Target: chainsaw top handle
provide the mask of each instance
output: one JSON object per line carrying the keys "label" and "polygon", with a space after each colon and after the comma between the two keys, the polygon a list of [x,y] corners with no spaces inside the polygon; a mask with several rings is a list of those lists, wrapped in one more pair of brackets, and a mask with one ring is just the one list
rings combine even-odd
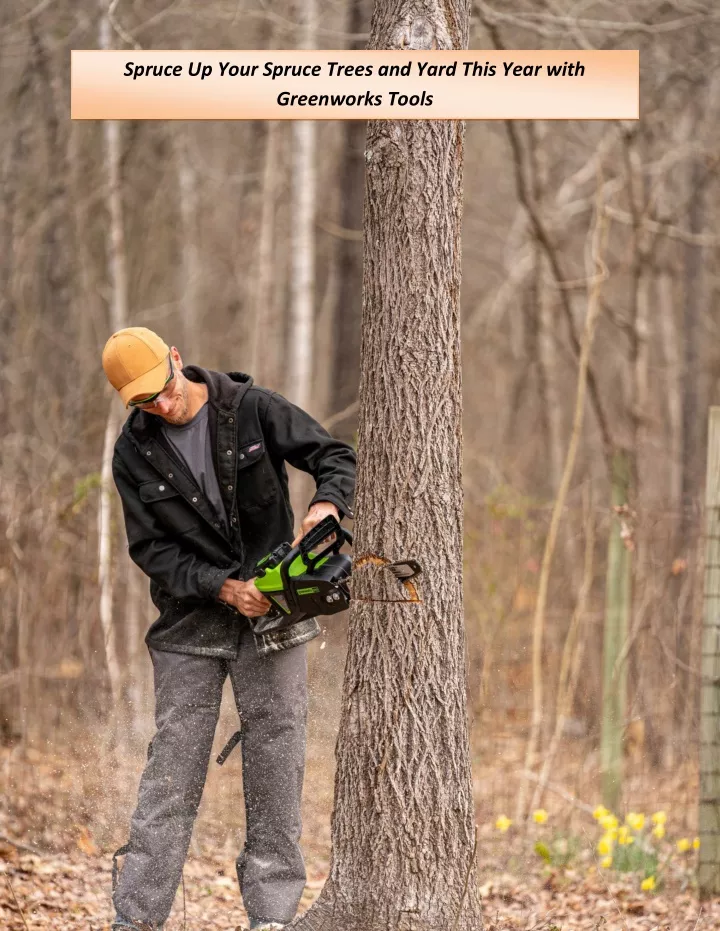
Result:
{"label": "chainsaw top handle", "polygon": [[[338,553],[345,542],[352,545],[353,539],[352,534],[339,524],[338,520],[332,515],[328,515],[307,533],[298,544],[299,551],[311,569],[315,567],[316,562],[330,553]],[[312,550],[332,534],[336,538],[320,552],[311,554]]]}

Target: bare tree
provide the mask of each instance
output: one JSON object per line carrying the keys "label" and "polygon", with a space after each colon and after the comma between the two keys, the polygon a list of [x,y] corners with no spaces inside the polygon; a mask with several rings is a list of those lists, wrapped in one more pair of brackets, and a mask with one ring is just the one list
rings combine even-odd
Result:
{"label": "bare tree", "polygon": [[[554,552],[562,515],[571,481],[580,440],[585,410],[585,400],[587,389],[587,376],[595,331],[601,307],[600,295],[602,283],[608,275],[602,256],[604,250],[607,222],[602,213],[602,204],[598,203],[598,219],[592,232],[590,255],[592,266],[589,270],[588,303],[580,355],[572,428],[562,475],[554,505],[551,521],[544,549],[533,622],[533,701],[530,733],[526,749],[525,769],[530,770],[535,764],[539,746],[544,713],[542,655],[548,587]],[[526,816],[527,783],[523,782],[517,801],[516,818],[521,821]]]}
{"label": "bare tree", "polygon": [[[334,414],[346,413],[336,425],[336,435],[351,442],[355,433],[357,389],[359,376],[360,329],[362,298],[362,239],[357,235],[362,225],[364,179],[365,166],[364,155],[366,124],[359,120],[347,120],[343,125],[342,163],[340,180],[341,228],[338,232],[338,262],[339,284],[336,301],[334,335],[333,382]],[[362,35],[370,16],[368,0],[350,0],[348,15],[348,32],[352,35]],[[349,48],[362,49],[362,39],[353,39]]]}
{"label": "bare tree", "polygon": [[199,336],[201,281],[202,270],[199,237],[199,197],[197,172],[193,164],[189,150],[190,142],[190,127],[180,126],[174,134],[175,155],[177,168],[180,219],[181,223],[181,252],[179,266],[179,298],[182,308],[183,329],[182,333],[183,345],[188,347],[196,345]]}
{"label": "bare tree", "polygon": [[[466,712],[462,586],[461,414],[459,328],[460,236],[464,124],[451,122],[398,121],[372,124],[368,129],[357,518],[350,632],[338,744],[332,870],[319,901],[298,927],[318,929],[476,929],[482,925],[475,876],[474,822]],[[423,13],[404,0],[376,3],[371,30],[370,48],[464,48],[467,42],[468,6],[463,2],[427,5]],[[382,565],[412,553],[427,567],[421,583],[422,603],[400,600]]]}
{"label": "bare tree", "polygon": [[273,248],[275,236],[275,217],[279,146],[279,124],[275,121],[267,121],[265,129],[265,151],[262,184],[260,230],[257,247],[257,267],[251,315],[250,371],[259,382],[263,383],[265,372],[271,368],[267,363],[267,356],[270,349],[265,340],[261,341],[261,335],[267,336],[265,326],[272,301],[273,263]]}
{"label": "bare tree", "polygon": [[[293,217],[291,300],[288,341],[289,353],[288,391],[290,399],[301,407],[307,407],[310,397],[313,362],[313,333],[315,290],[315,225],[316,191],[316,125],[314,121],[297,120],[292,124],[293,142],[292,183]],[[301,38],[301,47],[307,49],[314,48],[317,25],[317,10],[314,0],[306,0],[301,7],[304,26]]]}
{"label": "bare tree", "polygon": [[[113,621],[113,589],[111,503],[114,492],[111,468],[114,443],[120,426],[117,398],[112,396],[106,424],[101,467],[100,504],[98,515],[98,552],[100,596],[100,620],[104,636],[108,675],[113,701],[117,702],[120,696],[122,677],[118,659],[116,633]],[[108,217],[107,258],[110,290],[110,324],[113,332],[127,326],[128,312],[128,288],[121,180],[120,176],[121,154],[120,125],[117,121],[103,121],[104,152],[107,175],[107,193],[106,198]],[[110,1],[103,0],[100,24],[100,48],[111,48]]]}

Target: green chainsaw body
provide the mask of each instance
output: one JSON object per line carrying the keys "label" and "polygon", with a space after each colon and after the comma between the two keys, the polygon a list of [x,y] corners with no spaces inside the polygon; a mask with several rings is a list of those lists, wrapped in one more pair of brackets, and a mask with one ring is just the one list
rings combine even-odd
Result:
{"label": "green chainsaw body", "polygon": [[[258,635],[283,629],[307,618],[338,613],[348,607],[350,599],[348,583],[352,569],[351,557],[339,551],[345,543],[352,544],[352,535],[332,516],[328,516],[307,533],[295,547],[285,542],[258,562],[256,566],[255,586],[271,602],[272,608],[263,616],[249,619],[254,632]],[[412,559],[386,566],[399,580],[406,580],[420,573],[420,566]]]}

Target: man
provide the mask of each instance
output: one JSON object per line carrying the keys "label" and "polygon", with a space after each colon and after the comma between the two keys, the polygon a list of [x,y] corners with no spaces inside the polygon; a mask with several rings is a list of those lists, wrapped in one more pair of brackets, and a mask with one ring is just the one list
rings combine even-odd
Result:
{"label": "man", "polygon": [[115,445],[112,471],[123,505],[130,556],[151,579],[151,596],[160,613],[146,637],[154,668],[157,730],[151,743],[114,900],[117,915],[112,929],[154,931],[167,919],[179,882],[204,784],[225,678],[229,675],[242,725],[243,778],[247,828],[245,846],[237,861],[237,873],[251,928],[279,928],[293,918],[306,879],[299,843],[301,790],[304,770],[306,699],[306,642],[320,631],[316,621],[309,619],[279,633],[255,639],[247,618],[263,615],[270,605],[251,581],[256,561],[294,534],[285,462],[312,474],[317,487],[297,540],[327,515],[350,516],[355,474],[355,452],[345,444],[335,440],[310,416],[274,392],[255,386],[249,376],[184,366],[179,352],[147,328],[132,327],[113,334],[103,352],[104,372],[131,412]]}

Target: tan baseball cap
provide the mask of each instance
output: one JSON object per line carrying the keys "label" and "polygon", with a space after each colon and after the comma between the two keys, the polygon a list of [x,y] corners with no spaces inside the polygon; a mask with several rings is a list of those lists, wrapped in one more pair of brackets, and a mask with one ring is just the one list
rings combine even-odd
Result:
{"label": "tan baseball cap", "polygon": [[168,358],[171,348],[154,332],[144,327],[130,327],[118,331],[112,335],[105,345],[102,356],[103,369],[110,383],[118,391],[125,406],[134,398],[148,396],[161,391],[165,385],[169,372]]}

